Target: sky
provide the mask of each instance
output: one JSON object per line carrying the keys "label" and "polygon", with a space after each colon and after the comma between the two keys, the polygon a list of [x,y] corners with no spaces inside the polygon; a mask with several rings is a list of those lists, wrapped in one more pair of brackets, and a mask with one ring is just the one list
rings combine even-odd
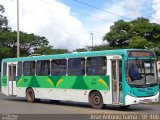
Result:
{"label": "sky", "polygon": [[[69,49],[70,51],[87,46],[92,46],[92,36],[94,45],[98,45],[107,43],[103,40],[103,36],[110,30],[110,26],[114,24],[115,21],[122,19],[126,21],[130,21],[135,19],[138,17],[143,17],[148,18],[151,22],[160,23],[160,0],[19,0],[20,12],[20,30],[24,32],[31,33],[42,36],[45,36],[53,47],[53,48],[58,49],[58,48],[65,49]],[[0,4],[2,4],[5,8],[5,14],[9,21],[9,26],[13,29],[11,30],[16,30],[17,22],[16,15],[17,17],[16,10],[16,4],[17,0],[0,0]]]}

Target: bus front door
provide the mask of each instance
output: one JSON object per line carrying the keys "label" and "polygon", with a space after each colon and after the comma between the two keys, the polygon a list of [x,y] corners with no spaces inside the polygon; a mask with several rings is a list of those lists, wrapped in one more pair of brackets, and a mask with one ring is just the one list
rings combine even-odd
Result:
{"label": "bus front door", "polygon": [[112,67],[112,103],[115,104],[120,104],[122,101],[121,102],[122,98],[122,72],[121,74],[122,70],[122,61],[120,60],[112,60],[111,65],[112,65],[111,69]]}
{"label": "bus front door", "polygon": [[9,64],[8,69],[9,67],[8,71],[8,75],[9,79],[8,77],[9,81],[9,87],[8,85],[9,89],[8,87],[9,93],[9,95],[13,95],[12,96],[16,95],[16,65],[14,64]]}

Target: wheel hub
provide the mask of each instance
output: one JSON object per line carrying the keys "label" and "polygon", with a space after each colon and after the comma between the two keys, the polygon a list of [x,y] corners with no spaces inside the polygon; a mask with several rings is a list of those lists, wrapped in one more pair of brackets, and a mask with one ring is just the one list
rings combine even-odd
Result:
{"label": "wheel hub", "polygon": [[94,104],[98,105],[99,103],[100,105],[100,97],[99,96],[95,96],[94,99]]}

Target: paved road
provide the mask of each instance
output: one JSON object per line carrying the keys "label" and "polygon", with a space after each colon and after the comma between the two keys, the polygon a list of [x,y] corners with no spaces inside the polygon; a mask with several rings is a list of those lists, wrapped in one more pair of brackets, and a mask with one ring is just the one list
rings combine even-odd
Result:
{"label": "paved road", "polygon": [[151,113],[156,114],[160,114],[160,105],[134,105],[129,108],[125,110],[118,108],[120,107],[114,106],[108,106],[108,105],[103,109],[99,110],[97,109],[93,109],[88,105],[90,104],[85,104],[72,102],[68,102],[64,101],[57,104],[51,102],[46,100],[43,100],[37,103],[27,103],[25,99],[24,98],[20,98],[10,97],[3,95],[0,92],[0,113],[22,114],[142,114],[140,113],[145,114]]}

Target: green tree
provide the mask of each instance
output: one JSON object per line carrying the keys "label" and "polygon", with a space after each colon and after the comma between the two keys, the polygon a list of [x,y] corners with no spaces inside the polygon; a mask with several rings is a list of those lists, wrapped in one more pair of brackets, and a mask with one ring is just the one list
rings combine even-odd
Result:
{"label": "green tree", "polygon": [[143,37],[139,36],[134,36],[130,39],[130,43],[129,47],[132,48],[144,49],[155,50],[154,48],[156,48],[156,45],[158,47],[156,44],[150,41],[147,41],[147,39]]}
{"label": "green tree", "polygon": [[73,51],[74,52],[87,52],[89,50],[86,48],[79,48]]}
{"label": "green tree", "polygon": [[[8,22],[7,18],[3,15],[5,11],[4,7],[1,4],[0,7],[0,60],[2,60],[4,58],[16,57],[17,45],[17,32],[15,31],[11,31],[11,28],[8,27]],[[45,54],[49,53],[50,45],[49,47],[49,42],[46,38],[42,36],[38,36],[32,33],[33,34],[30,34],[20,31],[20,53],[21,57],[25,56],[29,56],[30,54],[35,53],[36,50],[41,48],[41,46],[44,50],[44,54]]]}
{"label": "green tree", "polygon": [[115,48],[111,47],[107,44],[103,44],[101,45],[89,46],[85,46],[87,47],[83,49],[86,49],[88,51],[95,51],[108,50],[113,49]]}
{"label": "green tree", "polygon": [[104,35],[103,40],[107,40],[107,41],[109,44],[109,46],[116,47],[120,46],[118,45],[124,46],[128,46],[129,44],[129,40],[130,36],[129,32],[130,28],[131,27],[129,23],[122,20],[118,20],[120,21],[115,22],[113,26],[110,27],[110,32],[105,34],[105,37]]}
{"label": "green tree", "polygon": [[23,32],[20,32],[20,47],[21,53],[22,55],[20,56],[27,56],[31,54],[35,53],[35,52],[38,48],[42,47],[42,46],[46,48],[49,47],[49,42],[45,37],[41,36],[34,35],[32,32],[32,34],[28,34]]}
{"label": "green tree", "polygon": [[71,53],[66,49],[53,49],[52,52],[52,54],[58,54]]}
{"label": "green tree", "polygon": [[151,23],[148,19],[144,18],[137,18],[137,19],[132,21],[126,22],[122,20],[120,20],[114,23],[114,25],[110,27],[110,31],[104,35],[103,40],[108,42],[109,44],[109,46],[119,48],[119,47],[124,48],[138,48],[154,50],[157,52],[155,53],[160,53],[159,51],[160,41],[160,25],[156,23]]}
{"label": "green tree", "polygon": [[35,50],[34,54],[46,55],[57,54],[61,54],[68,53],[70,52],[66,49],[53,49],[53,46],[49,45],[50,46],[41,46]]}
{"label": "green tree", "polygon": [[[38,36],[33,34],[29,34],[22,32],[20,32],[20,51],[21,57],[25,56],[29,56],[29,55],[34,53],[35,51],[36,50],[42,46],[46,47],[50,47],[47,45],[49,44],[48,40],[44,37]],[[0,55],[1,59],[8,57],[16,57],[16,53],[17,47],[16,42],[17,44],[17,32],[15,31],[11,32],[1,32],[0,37]]]}
{"label": "green tree", "polygon": [[46,55],[49,54],[47,55],[52,54],[53,54],[53,46],[49,46],[51,45],[47,46],[40,46],[40,47],[35,49],[34,54]]}
{"label": "green tree", "polygon": [[4,6],[0,4],[0,33],[4,31],[10,31],[12,29],[8,27],[8,21],[5,15],[4,17],[3,14],[5,11],[4,7],[2,7]]}

